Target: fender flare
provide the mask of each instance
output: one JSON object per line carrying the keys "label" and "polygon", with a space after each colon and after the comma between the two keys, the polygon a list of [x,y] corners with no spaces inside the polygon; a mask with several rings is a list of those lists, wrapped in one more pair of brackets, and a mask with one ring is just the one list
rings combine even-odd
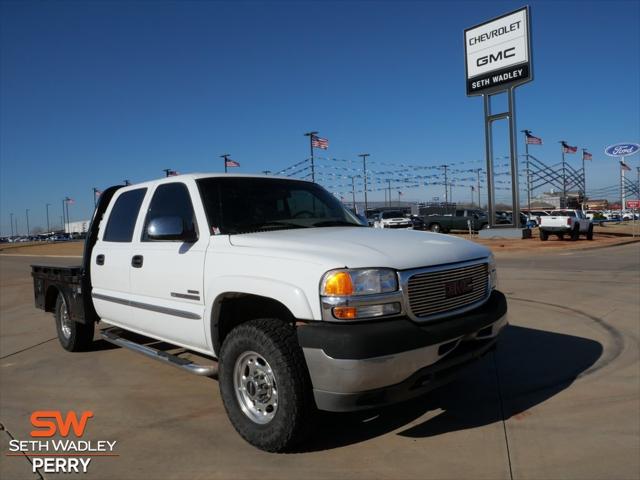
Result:
{"label": "fender flare", "polygon": [[219,311],[222,301],[230,296],[246,294],[269,298],[282,304],[290,311],[294,318],[304,320],[314,320],[313,310],[305,292],[298,286],[274,279],[248,276],[224,276],[216,278],[207,285],[205,292],[205,298],[211,298],[212,300],[205,309],[207,322],[205,326],[207,341],[212,348],[217,344],[214,336],[217,331]]}

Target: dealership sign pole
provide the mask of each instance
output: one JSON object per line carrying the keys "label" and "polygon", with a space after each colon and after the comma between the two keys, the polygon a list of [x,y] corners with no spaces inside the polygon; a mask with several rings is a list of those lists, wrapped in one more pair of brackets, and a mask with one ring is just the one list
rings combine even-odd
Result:
{"label": "dealership sign pole", "polygon": [[630,171],[631,169],[625,164],[625,156],[630,156],[636,153],[640,150],[640,144],[630,143],[620,143],[618,144],[611,145],[605,149],[605,154],[609,156],[619,158],[620,168],[621,176],[620,174],[621,194],[621,211],[626,208],[625,202],[626,198],[625,185],[625,171]]}
{"label": "dealership sign pole", "polygon": [[[493,159],[492,126],[495,121],[507,119],[509,123],[509,141],[512,187],[512,225],[499,225],[518,229],[520,214],[519,197],[517,143],[515,119],[515,87],[533,79],[530,34],[530,10],[528,6],[470,28],[464,31],[465,52],[466,88],[467,96],[483,96],[484,106],[489,226],[493,228],[497,227],[495,215],[495,189]],[[492,108],[491,99],[495,95],[507,93],[508,103],[508,111],[501,111]]]}

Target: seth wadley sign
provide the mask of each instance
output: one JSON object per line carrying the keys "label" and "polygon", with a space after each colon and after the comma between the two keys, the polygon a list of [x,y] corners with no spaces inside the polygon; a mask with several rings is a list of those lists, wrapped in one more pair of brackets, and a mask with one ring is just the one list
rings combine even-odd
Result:
{"label": "seth wadley sign", "polygon": [[467,95],[478,95],[503,90],[511,86],[524,83],[531,80],[531,74],[528,9],[526,7],[485,23],[465,30],[465,48]]}

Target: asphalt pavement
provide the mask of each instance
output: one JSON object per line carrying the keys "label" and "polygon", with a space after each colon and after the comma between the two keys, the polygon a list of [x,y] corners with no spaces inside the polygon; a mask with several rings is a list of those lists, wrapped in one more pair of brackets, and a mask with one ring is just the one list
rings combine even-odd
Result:
{"label": "asphalt pavement", "polygon": [[509,298],[509,324],[497,350],[474,365],[461,378],[424,398],[390,408],[355,414],[321,414],[312,438],[294,454],[267,454],[246,444],[232,428],[222,406],[216,380],[194,376],[101,341],[91,353],[68,353],[58,345],[52,316],[34,308],[29,265],[33,263],[74,264],[78,259],[0,256],[0,433],[0,479],[49,478],[53,474],[32,471],[33,458],[7,456],[10,439],[30,439],[30,415],[34,410],[93,411],[84,439],[117,441],[114,456],[94,457],[85,478],[106,479],[301,479],[461,479],[636,479],[640,477],[640,244],[636,244],[578,252],[517,253],[498,258],[499,287]]}

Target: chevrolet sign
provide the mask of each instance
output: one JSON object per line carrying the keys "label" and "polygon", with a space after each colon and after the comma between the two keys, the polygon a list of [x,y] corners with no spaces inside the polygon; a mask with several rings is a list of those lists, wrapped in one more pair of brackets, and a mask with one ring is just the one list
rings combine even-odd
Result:
{"label": "chevrolet sign", "polygon": [[465,30],[464,34],[466,65],[466,87],[468,96],[497,92],[513,86],[528,82],[532,79],[529,11],[528,6],[518,10]]}

